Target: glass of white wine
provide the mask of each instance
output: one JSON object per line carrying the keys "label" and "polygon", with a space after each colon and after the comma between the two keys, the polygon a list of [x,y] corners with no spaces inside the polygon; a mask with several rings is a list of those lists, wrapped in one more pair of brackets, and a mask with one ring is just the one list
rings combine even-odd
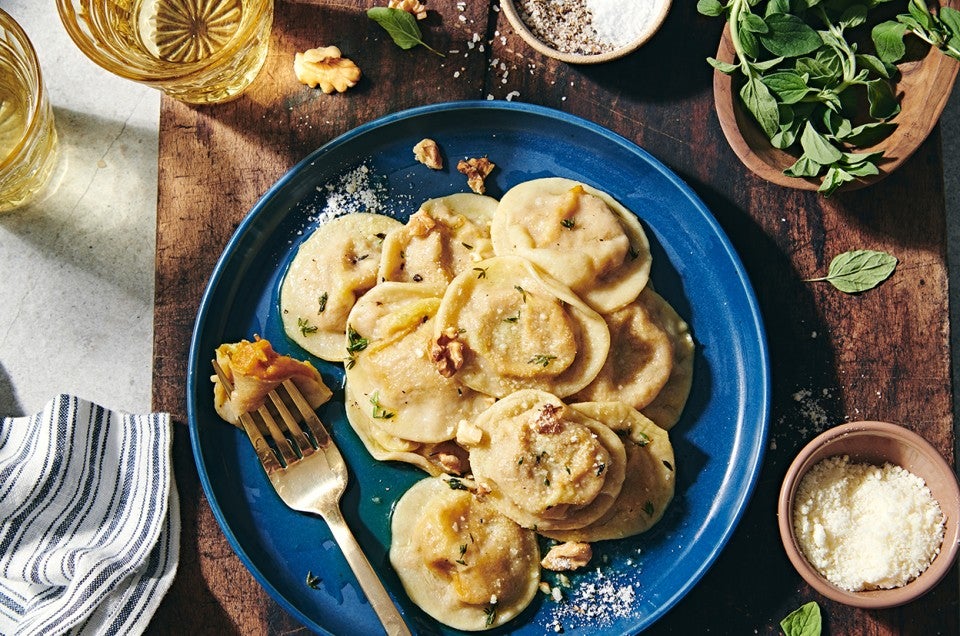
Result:
{"label": "glass of white wine", "polygon": [[0,213],[25,205],[44,189],[56,163],[57,139],[53,113],[42,79],[40,67],[34,47],[20,25],[4,10],[0,8]]}
{"label": "glass of white wine", "polygon": [[273,0],[56,0],[60,18],[71,38],[86,56],[103,68],[119,76],[151,86],[182,102],[198,104],[218,103],[236,98],[251,84],[259,72],[267,56],[273,19]]}

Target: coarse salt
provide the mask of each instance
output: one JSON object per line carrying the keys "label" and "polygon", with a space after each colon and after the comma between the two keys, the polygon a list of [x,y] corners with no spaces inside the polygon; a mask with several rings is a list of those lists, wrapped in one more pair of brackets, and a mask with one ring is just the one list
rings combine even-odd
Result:
{"label": "coarse salt", "polygon": [[921,574],[938,554],[944,537],[944,519],[941,509],[922,479],[901,467],[888,463],[881,466],[851,462],[848,456],[835,456],[818,462],[802,479],[795,497],[793,518],[794,530],[801,549],[808,561],[834,585],[850,591],[901,587]]}
{"label": "coarse salt", "polygon": [[609,52],[623,47],[639,39],[649,25],[663,10],[667,0],[523,0],[516,4],[520,17],[534,35],[558,51],[588,55]]}

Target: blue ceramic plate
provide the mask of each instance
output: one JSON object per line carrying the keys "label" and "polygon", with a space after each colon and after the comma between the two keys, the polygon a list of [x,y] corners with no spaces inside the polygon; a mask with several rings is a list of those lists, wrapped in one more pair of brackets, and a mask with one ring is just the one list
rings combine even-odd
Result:
{"label": "blue ceramic plate", "polygon": [[[291,614],[318,633],[378,634],[379,625],[321,518],[289,511],[274,493],[243,433],[219,420],[213,409],[210,361],[218,344],[260,335],[270,340],[279,352],[314,361],[336,396],[319,410],[352,469],[351,482],[341,506],[356,535],[415,634],[455,633],[427,616],[409,601],[388,561],[390,508],[407,487],[425,475],[410,466],[379,463],[371,459],[343,416],[342,366],[316,360],[285,337],[278,314],[278,290],[283,275],[299,244],[329,214],[354,204],[361,194],[384,205],[380,211],[404,220],[426,199],[466,190],[465,178],[454,169],[458,158],[488,156],[498,167],[487,180],[488,194],[497,197],[514,185],[534,178],[557,176],[578,179],[607,192],[637,214],[647,230],[653,252],[652,284],[690,324],[697,344],[693,390],[681,420],[672,431],[678,480],[676,495],[663,520],[643,536],[596,544],[594,562],[603,567],[572,575],[562,604],[540,594],[528,610],[496,633],[544,634],[560,624],[568,634],[586,626],[592,634],[634,634],[656,621],[696,584],[727,543],[747,504],[759,472],[768,432],[769,370],[764,330],[752,288],[737,255],[708,209],[678,177],[636,145],[588,121],[537,106],[494,101],[439,104],[397,113],[361,126],[318,149],[271,188],[240,225],[220,258],[202,301],[191,346],[188,383],[188,417],[197,469],[214,513],[232,547],[261,584]],[[414,161],[412,146],[427,135],[440,143],[448,167],[435,172]],[[344,182],[364,178],[360,191],[345,197]],[[308,572],[320,580],[308,587]],[[586,620],[577,607],[593,614]]]}

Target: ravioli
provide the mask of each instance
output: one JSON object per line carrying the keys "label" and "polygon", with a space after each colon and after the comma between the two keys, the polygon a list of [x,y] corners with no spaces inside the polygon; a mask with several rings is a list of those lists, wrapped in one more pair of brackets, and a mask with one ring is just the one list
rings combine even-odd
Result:
{"label": "ravioli", "polygon": [[528,260],[513,255],[484,260],[456,277],[446,289],[436,317],[434,346],[431,354],[440,372],[477,391],[500,398],[520,389],[533,388],[548,391],[562,397],[575,393],[591,382],[599,372],[609,351],[610,340],[609,331],[602,317],[590,308],[565,286],[539,270]]}
{"label": "ravioli", "polygon": [[492,404],[493,399],[461,385],[457,379],[447,378],[438,373],[429,355],[434,332],[434,318],[441,301],[443,287],[424,283],[385,282],[377,285],[358,300],[348,317],[347,332],[343,348],[351,357],[346,366],[346,381],[357,401],[368,409],[374,425],[391,436],[413,442],[434,443],[454,439],[459,421],[473,418]]}
{"label": "ravioli", "polygon": [[466,451],[451,440],[437,443],[420,443],[402,439],[388,433],[374,423],[368,402],[363,404],[353,396],[350,384],[345,387],[345,413],[349,423],[372,457],[379,461],[397,461],[413,465],[433,476],[444,474],[463,474],[469,472],[469,460]]}
{"label": "ravioli", "polygon": [[602,540],[623,538],[645,532],[660,520],[673,498],[676,484],[674,451],[668,433],[635,409],[621,402],[572,403],[571,408],[608,426],[618,434],[623,441],[626,454],[625,478],[620,493],[607,513],[584,528],[569,530],[543,530],[542,534],[560,541],[594,542]]}
{"label": "ravioli", "polygon": [[657,320],[670,337],[673,348],[673,365],[666,383],[654,399],[647,405],[640,409],[642,413],[668,431],[678,422],[687,402],[692,385],[695,350],[695,344],[688,324],[680,317],[669,303],[665,301],[654,306],[658,315]]}
{"label": "ravioli", "polygon": [[299,248],[286,273],[280,289],[280,313],[285,332],[290,339],[312,354],[324,360],[338,362],[345,358],[343,343],[346,319],[357,298],[376,284],[382,244],[388,232],[403,226],[399,221],[383,215],[368,213],[354,213],[338,217],[319,226]]}
{"label": "ravioli", "polygon": [[546,392],[531,389],[516,392],[494,404],[471,423],[460,426],[457,441],[468,450],[474,477],[481,488],[489,491],[486,497],[498,510],[524,527],[542,532],[552,530],[571,530],[584,527],[605,515],[620,493],[625,477],[626,456],[623,442],[609,427],[564,404],[559,398]]}
{"label": "ravioli", "polygon": [[458,193],[448,196],[427,200],[405,225],[390,232],[384,241],[378,276],[380,281],[446,283],[478,261],[494,255],[489,231],[490,223],[497,206],[496,198],[468,193]]}
{"label": "ravioli", "polygon": [[539,550],[535,533],[522,528],[473,494],[465,482],[436,478],[427,478],[413,485],[397,502],[392,518],[392,536],[389,558],[411,600],[433,618],[455,629],[474,631],[489,629],[502,625],[524,610],[536,595],[540,579]]}
{"label": "ravioli", "polygon": [[611,333],[610,353],[596,378],[586,387],[577,393],[573,399],[585,401],[622,401],[638,409],[650,404],[667,383],[674,365],[674,343],[671,336],[660,323],[667,311],[664,300],[647,286],[636,300],[624,307],[604,316]]}
{"label": "ravioli", "polygon": [[501,199],[491,225],[491,239],[497,256],[512,254],[525,257],[570,288],[595,310],[602,314],[609,313],[632,302],[647,283],[652,261],[648,239],[637,217],[606,193],[577,181],[555,177],[527,181],[508,190]]}

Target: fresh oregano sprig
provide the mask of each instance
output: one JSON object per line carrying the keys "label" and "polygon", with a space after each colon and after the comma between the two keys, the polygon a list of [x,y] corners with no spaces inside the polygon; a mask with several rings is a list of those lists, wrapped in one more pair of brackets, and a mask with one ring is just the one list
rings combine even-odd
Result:
{"label": "fresh oregano sprig", "polygon": [[698,0],[698,11],[706,15],[726,18],[736,56],[734,64],[708,58],[713,68],[742,80],[739,97],[775,148],[798,152],[799,158],[784,174],[795,177],[821,178],[820,192],[829,195],[846,182],[877,174],[882,153],[862,153],[854,150],[875,144],[890,134],[896,126],[890,120],[901,110],[891,83],[897,69],[876,55],[862,52],[849,34],[867,23],[868,10],[884,0]]}
{"label": "fresh oregano sprig", "polygon": [[906,52],[904,37],[909,33],[928,43],[950,57],[960,60],[960,11],[946,6],[940,8],[936,13],[932,12],[924,0],[909,0],[908,13],[897,15],[896,19],[881,23],[874,27],[871,34],[875,46],[881,59],[888,63],[894,63],[902,59]]}
{"label": "fresh oregano sprig", "polygon": [[443,53],[436,50],[424,42],[422,34],[415,17],[408,12],[399,9],[384,7],[374,7],[367,10],[367,16],[379,24],[390,36],[396,45],[405,50],[421,45],[438,56],[445,57]]}

